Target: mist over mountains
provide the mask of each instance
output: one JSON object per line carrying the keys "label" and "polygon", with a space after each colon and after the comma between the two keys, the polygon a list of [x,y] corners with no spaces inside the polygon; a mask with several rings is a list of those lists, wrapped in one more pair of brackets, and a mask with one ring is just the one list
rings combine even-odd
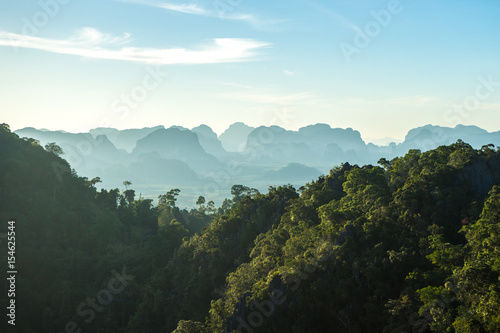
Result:
{"label": "mist over mountains", "polygon": [[383,146],[365,142],[359,132],[350,128],[334,128],[326,124],[309,125],[294,131],[275,126],[262,126],[255,128],[242,123],[235,123],[219,136],[207,124],[190,129],[179,126],[167,128],[160,126],[148,128],[120,130],[109,128],[95,128],[86,133],[73,133],[25,128],[15,131],[20,137],[27,137],[39,140],[42,145],[52,142],[56,143],[65,151],[63,156],[79,174],[90,178],[99,177],[103,182],[97,186],[105,188],[122,188],[125,180],[131,181],[136,192],[143,197],[155,199],[173,187],[181,189],[179,205],[194,206],[197,196],[202,195],[218,203],[230,195],[230,187],[235,184],[240,184],[264,191],[271,185],[291,184],[299,186],[329,172],[331,168],[345,162],[352,164],[376,164],[381,157],[388,159],[403,155],[410,149],[430,150],[442,145],[448,145],[460,139],[476,148],[489,144],[500,145],[500,132],[488,132],[478,127],[459,125],[453,128],[428,125],[410,130],[402,143],[392,143]]}

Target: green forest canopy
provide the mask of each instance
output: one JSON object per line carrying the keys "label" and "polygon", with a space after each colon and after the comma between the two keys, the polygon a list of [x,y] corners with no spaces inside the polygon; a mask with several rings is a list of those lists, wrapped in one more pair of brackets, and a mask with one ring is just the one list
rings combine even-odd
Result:
{"label": "green forest canopy", "polygon": [[[3,123],[0,127],[0,217],[4,234],[9,220],[16,220],[18,278],[16,301],[18,305],[17,330],[24,332],[327,332],[500,332],[500,185],[500,151],[490,144],[477,151],[462,141],[425,152],[411,150],[403,157],[379,161],[379,166],[342,164],[298,191],[290,185],[271,187],[265,195],[242,185],[233,186],[232,196],[219,209],[202,197],[198,199],[198,207],[189,211],[175,207],[176,197],[183,194],[176,188],[159,197],[156,207],[151,200],[137,198],[130,182],[122,189],[98,190],[99,177],[90,180],[76,175],[56,145],[41,147],[35,139],[20,139]],[[2,295],[0,307],[6,308],[8,302]],[[6,257],[1,255],[1,266],[6,268]],[[115,283],[121,275],[122,285]]]}

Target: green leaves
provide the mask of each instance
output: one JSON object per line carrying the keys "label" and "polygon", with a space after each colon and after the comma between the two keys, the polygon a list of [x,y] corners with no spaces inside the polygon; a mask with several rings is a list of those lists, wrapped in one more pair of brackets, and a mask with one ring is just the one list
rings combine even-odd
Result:
{"label": "green leaves", "polygon": [[64,154],[63,149],[54,142],[53,142],[45,145],[45,150],[58,156],[62,155]]}
{"label": "green leaves", "polygon": [[442,235],[430,235],[429,238],[429,248],[434,250],[431,254],[426,256],[433,264],[438,266],[449,274],[453,272],[452,271],[463,263],[464,250],[462,245],[454,245],[445,242]]}
{"label": "green leaves", "polygon": [[166,194],[158,196],[158,201],[160,206],[164,206],[175,207],[175,203],[177,199],[177,197],[180,193],[180,189],[171,189],[173,190],[169,190]]}
{"label": "green leaves", "polygon": [[8,130],[8,126],[0,125],[0,189],[9,195],[0,196],[0,215],[6,217],[13,212],[19,217],[17,224],[24,245],[19,254],[27,281],[19,280],[27,313],[37,320],[24,321],[26,330],[59,331],[74,315],[77,300],[96,294],[112,269],[125,264],[135,280],[88,330],[97,331],[191,333],[249,331],[282,332],[500,332],[500,186],[490,186],[500,178],[500,153],[488,145],[477,151],[461,141],[426,152],[413,150],[401,158],[379,161],[382,167],[341,165],[297,191],[291,185],[270,187],[266,195],[242,185],[232,186],[232,200],[227,199],[220,208],[200,195],[197,201],[198,209],[182,210],[175,205],[181,190],[173,189],[160,196],[156,207],[150,199],[137,199],[129,181],[124,182],[125,190],[97,190],[98,177],[88,180],[69,171],[56,174],[52,166],[56,163],[69,169],[68,164],[58,156],[57,147],[39,147],[35,141],[22,140]]}

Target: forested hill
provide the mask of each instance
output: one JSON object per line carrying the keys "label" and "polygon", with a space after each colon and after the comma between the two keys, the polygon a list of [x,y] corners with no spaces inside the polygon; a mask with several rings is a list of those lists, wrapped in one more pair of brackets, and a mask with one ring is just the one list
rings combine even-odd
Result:
{"label": "forested hill", "polygon": [[[161,196],[155,208],[149,200],[137,198],[133,189],[96,190],[100,180],[78,177],[60,157],[57,145],[41,147],[36,140],[20,139],[5,124],[0,127],[0,207],[3,234],[8,220],[16,220],[18,280],[17,332],[177,332],[500,332],[500,185],[500,151],[493,146],[484,146],[478,151],[462,141],[425,152],[412,150],[402,157],[379,161],[379,166],[343,164],[332,169],[330,173],[298,189],[291,186],[271,187],[266,195],[245,186],[233,186],[233,197],[218,208],[199,197],[197,210],[180,211],[175,204],[180,192],[174,189]],[[0,266],[6,267],[6,258],[2,254]],[[0,307],[6,308],[6,299],[2,295]]]}
{"label": "forested hill", "polygon": [[[66,161],[57,156],[62,152],[56,144],[43,147],[34,139],[21,139],[10,131],[8,125],[2,124],[0,128],[0,236],[6,236],[8,231],[7,221],[15,220],[17,273],[15,298],[17,306],[15,329],[2,320],[0,331],[29,333],[48,332],[131,332],[127,328],[129,319],[137,310],[137,306],[145,293],[147,282],[153,275],[167,265],[184,238],[195,234],[211,222],[214,208],[208,207],[190,212],[179,210],[175,205],[178,190],[173,189],[159,198],[157,207],[153,207],[152,201],[137,198],[133,189],[96,190],[100,178],[89,179],[77,176]],[[0,265],[3,269],[2,278],[6,282],[7,252],[6,237],[1,237],[0,242],[1,246]],[[3,292],[0,298],[0,308],[7,309],[7,294]]]}

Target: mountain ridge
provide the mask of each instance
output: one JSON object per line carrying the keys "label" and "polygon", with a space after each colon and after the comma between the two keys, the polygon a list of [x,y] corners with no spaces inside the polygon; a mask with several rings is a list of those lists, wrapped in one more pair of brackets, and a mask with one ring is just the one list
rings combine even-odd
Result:
{"label": "mountain ridge", "polygon": [[[150,189],[179,187],[187,191],[187,205],[194,206],[195,193],[203,191],[217,202],[227,196],[233,184],[242,184],[264,190],[266,184],[279,185],[286,183],[297,184],[300,179],[296,170],[307,170],[307,178],[327,173],[332,167],[347,162],[353,164],[376,164],[380,158],[391,159],[405,154],[412,149],[426,151],[442,145],[449,145],[460,139],[476,148],[489,144],[500,145],[500,132],[489,132],[476,126],[458,125],[454,128],[428,125],[410,129],[403,142],[378,145],[363,140],[361,132],[350,128],[334,128],[327,124],[318,123],[302,127],[297,130],[288,130],[279,126],[260,126],[255,128],[237,121],[218,136],[209,126],[203,124],[191,129],[180,126],[165,127],[161,125],[137,129],[120,130],[111,128],[95,128],[86,133],[68,133],[61,131],[38,130],[30,127],[13,131],[22,137],[30,137],[40,141],[41,145],[54,142],[62,147],[66,158],[78,173],[91,178],[100,176],[104,187],[113,188],[120,187],[126,176],[132,182],[141,184],[137,187],[147,197],[156,199],[158,191]],[[158,164],[154,167],[144,168],[144,156],[149,156],[148,160]],[[131,172],[141,170],[141,164],[147,176]]]}

